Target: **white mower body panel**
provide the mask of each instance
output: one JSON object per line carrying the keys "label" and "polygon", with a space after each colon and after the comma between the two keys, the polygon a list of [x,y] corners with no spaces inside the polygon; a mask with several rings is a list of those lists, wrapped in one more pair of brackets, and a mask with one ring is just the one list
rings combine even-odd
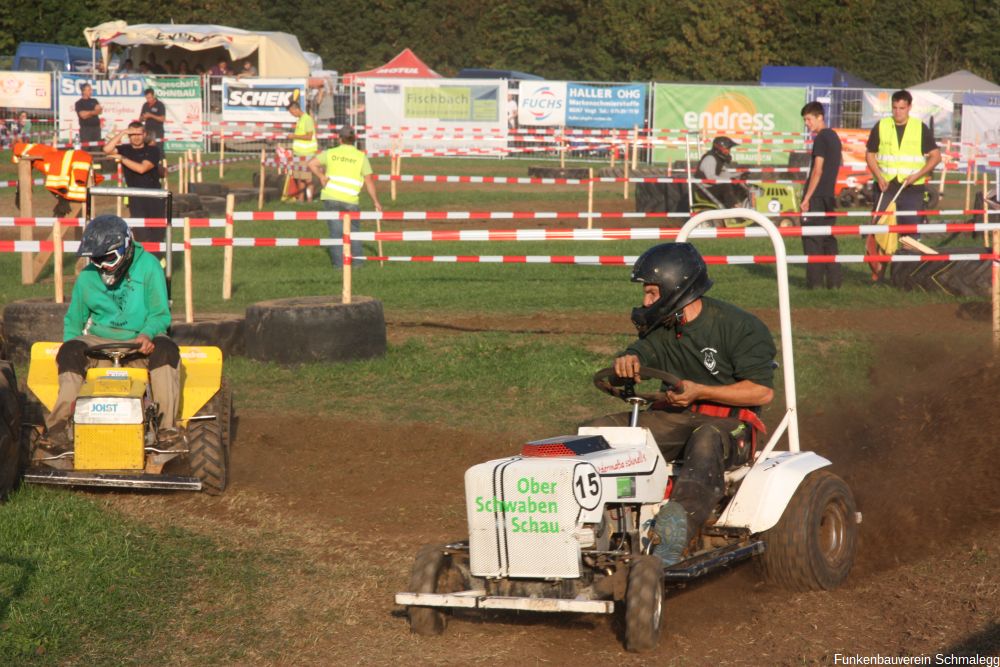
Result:
{"label": "white mower body panel", "polygon": [[594,544],[594,527],[601,522],[606,502],[652,503],[662,501],[669,471],[647,428],[612,428],[581,429],[581,435],[554,438],[525,445],[522,455],[476,465],[466,471],[465,479],[471,574],[480,577],[542,578],[547,579],[579,578],[581,565],[580,550]]}
{"label": "white mower body panel", "polygon": [[794,452],[780,451],[767,454],[753,465],[743,479],[739,489],[718,520],[715,525],[736,528],[748,528],[751,534],[761,533],[776,525],[803,479],[814,470],[831,465],[830,461],[812,452]]}

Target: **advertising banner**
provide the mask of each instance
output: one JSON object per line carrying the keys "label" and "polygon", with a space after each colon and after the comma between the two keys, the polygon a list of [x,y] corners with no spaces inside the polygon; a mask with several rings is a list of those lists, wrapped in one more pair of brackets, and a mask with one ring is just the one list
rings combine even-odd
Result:
{"label": "advertising banner", "polygon": [[[728,135],[741,144],[751,143],[758,138],[770,138],[777,134],[789,139],[805,131],[800,112],[806,101],[807,89],[796,87],[772,87],[704,85],[654,84],[653,131],[662,139],[669,139],[672,145],[653,150],[654,161],[661,162],[686,159],[685,137],[691,137],[691,161],[698,161],[701,152],[715,136]],[[759,143],[752,148],[736,147],[733,151],[735,161],[769,164],[787,164],[790,150],[804,150],[804,135],[802,142],[765,146],[762,151]],[[705,142],[699,143],[700,136]]]}
{"label": "advertising banner", "polygon": [[76,142],[79,131],[79,123],[75,110],[75,103],[81,97],[80,88],[83,83],[92,83],[94,96],[102,106],[102,134],[105,138],[114,133],[125,129],[130,122],[138,120],[142,106],[145,102],[144,90],[151,87],[163,103],[166,111],[164,149],[168,152],[200,147],[202,136],[202,84],[199,76],[158,76],[130,75],[108,80],[92,80],[85,74],[61,74],[58,97],[59,140],[62,144]]}
{"label": "advertising banner", "polygon": [[222,84],[222,117],[224,121],[283,123],[291,123],[295,121],[287,109],[289,103],[296,101],[305,109],[306,79],[255,79],[238,80],[234,78],[225,78]]}
{"label": "advertising banner", "polygon": [[570,82],[523,81],[519,87],[518,124],[524,126],[563,126],[581,128],[606,128],[628,129],[645,126],[646,86],[642,84],[596,86]]}
{"label": "advertising banner", "polygon": [[0,107],[5,107],[19,109],[37,109],[52,110],[52,89],[51,74],[47,72],[0,72]]}
{"label": "advertising banner", "polygon": [[[952,136],[954,104],[952,93],[940,93],[923,90],[909,90],[914,100],[909,114],[928,124],[938,138]],[[883,118],[891,116],[891,96],[895,90],[885,89],[865,89],[863,92],[862,127],[870,129]]]}
{"label": "advertising banner", "polygon": [[982,151],[976,149],[983,146],[1000,144],[1000,95],[994,94],[980,94],[965,93],[963,98],[961,132],[961,139],[964,155]]}
{"label": "advertising banner", "polygon": [[370,78],[365,80],[366,123],[371,129],[366,140],[366,149],[369,153],[388,151],[395,147],[406,150],[425,151],[448,151],[452,149],[470,151],[478,155],[498,155],[506,145],[507,131],[507,82],[502,80],[456,79],[384,79]]}

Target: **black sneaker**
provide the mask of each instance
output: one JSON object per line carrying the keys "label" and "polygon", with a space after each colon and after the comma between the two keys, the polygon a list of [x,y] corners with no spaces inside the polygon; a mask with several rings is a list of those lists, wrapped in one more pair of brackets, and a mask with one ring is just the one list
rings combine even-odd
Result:
{"label": "black sneaker", "polygon": [[187,441],[185,435],[180,429],[174,428],[161,428],[157,434],[157,438],[156,449],[163,451],[177,451],[187,449]]}
{"label": "black sneaker", "polygon": [[49,431],[39,437],[35,444],[35,453],[34,458],[53,458],[72,451],[73,445],[67,429],[63,428],[55,431]]}

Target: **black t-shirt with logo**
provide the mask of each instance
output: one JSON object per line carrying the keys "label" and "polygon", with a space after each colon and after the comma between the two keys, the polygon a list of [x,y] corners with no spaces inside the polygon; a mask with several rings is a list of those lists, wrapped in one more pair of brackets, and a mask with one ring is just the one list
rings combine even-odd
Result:
{"label": "black t-shirt with logo", "polygon": [[812,196],[819,197],[833,197],[837,178],[842,161],[842,144],[839,137],[833,129],[825,128],[818,132],[814,139],[812,151],[812,161],[810,167],[810,178],[817,158],[823,158],[822,171],[819,182]]}
{"label": "black t-shirt with logo", "polygon": [[79,118],[80,111],[94,111],[99,104],[97,99],[92,97],[88,99],[81,98],[75,102],[75,110],[78,115],[80,127],[100,127],[100,117],[95,115],[87,118]]}
{"label": "black t-shirt with logo", "polygon": [[766,387],[773,388],[774,364],[776,349],[772,334],[757,317],[733,305],[708,297],[702,297],[702,311],[693,321],[680,326],[680,338],[674,328],[660,327],[629,345],[625,353],[637,355],[642,365],[672,373],[680,378],[711,386],[729,385],[746,379]]}
{"label": "black t-shirt with logo", "polygon": [[[151,104],[144,103],[140,112],[140,116],[145,113],[149,112],[157,116],[165,116],[165,106],[161,100],[157,99]],[[154,132],[158,137],[162,137],[164,133],[164,123],[150,118],[145,120],[145,127],[147,131]]]}
{"label": "black t-shirt with logo", "polygon": [[145,144],[137,149],[130,144],[117,146],[117,152],[123,157],[141,164],[144,161],[148,160],[154,165],[153,169],[143,173],[137,173],[123,164],[123,174],[128,187],[159,189],[161,186],[157,168],[160,164],[161,154],[158,146]]}

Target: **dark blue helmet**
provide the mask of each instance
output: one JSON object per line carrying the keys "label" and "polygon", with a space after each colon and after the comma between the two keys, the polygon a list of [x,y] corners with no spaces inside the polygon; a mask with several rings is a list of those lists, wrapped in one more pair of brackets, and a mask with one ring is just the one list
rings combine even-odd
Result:
{"label": "dark blue helmet", "polygon": [[104,283],[110,287],[120,281],[127,271],[134,255],[134,240],[130,229],[124,219],[114,215],[100,215],[87,224],[77,254],[82,257],[87,257],[98,270]]}
{"label": "dark blue helmet", "polygon": [[658,285],[661,297],[650,306],[633,308],[632,320],[642,338],[659,326],[676,322],[684,308],[707,292],[714,282],[708,277],[706,262],[691,243],[665,243],[653,247],[640,256],[633,267],[631,278],[633,282]]}

